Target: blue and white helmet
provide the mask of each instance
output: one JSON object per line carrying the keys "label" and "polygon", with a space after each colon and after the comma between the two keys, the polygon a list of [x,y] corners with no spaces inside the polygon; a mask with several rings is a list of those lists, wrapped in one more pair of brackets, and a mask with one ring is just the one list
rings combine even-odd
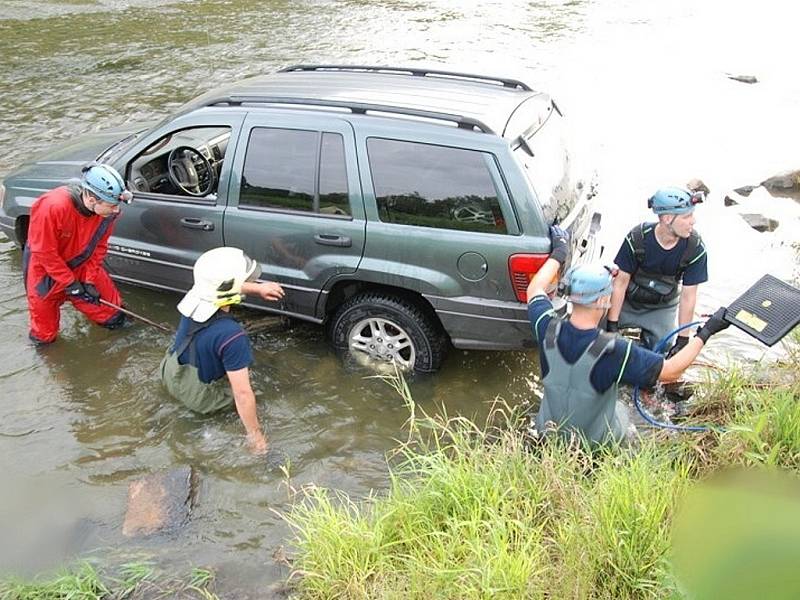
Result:
{"label": "blue and white helmet", "polygon": [[690,191],[683,188],[675,187],[667,187],[658,190],[652,197],[648,199],[648,208],[651,208],[656,215],[669,214],[673,214],[680,215],[689,213],[694,210],[695,205],[703,202],[705,196],[702,191]]}
{"label": "blue and white helmet", "polygon": [[619,271],[615,264],[610,266],[599,263],[590,263],[571,267],[567,272],[564,278],[564,291],[569,301],[575,304],[588,305],[596,303],[601,297],[611,295],[613,286],[613,279]]}
{"label": "blue and white helmet", "polygon": [[116,205],[120,203],[130,203],[132,196],[131,192],[126,189],[125,182],[121,176],[114,168],[109,165],[94,162],[86,165],[82,168],[81,184],[83,188],[102,201],[107,203]]}

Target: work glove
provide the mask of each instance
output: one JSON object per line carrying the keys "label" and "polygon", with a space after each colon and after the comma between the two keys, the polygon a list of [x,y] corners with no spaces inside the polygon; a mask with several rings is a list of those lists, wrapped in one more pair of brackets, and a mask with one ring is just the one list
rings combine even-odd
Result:
{"label": "work glove", "polygon": [[617,333],[619,330],[619,322],[617,321],[607,320],[606,323],[606,331],[609,333]]}
{"label": "work glove", "polygon": [[96,304],[99,303],[100,294],[93,284],[85,284],[76,280],[64,289],[68,297],[75,299],[80,299],[84,301]]}
{"label": "work glove", "polygon": [[570,249],[569,245],[570,237],[569,233],[565,230],[557,226],[551,226],[550,229],[551,248],[550,258],[557,260],[563,267],[569,254]]}
{"label": "work glove", "polygon": [[731,324],[724,319],[726,312],[726,307],[720,307],[706,322],[702,327],[698,328],[697,335],[705,344],[711,336],[729,327]]}
{"label": "work glove", "polygon": [[674,344],[667,354],[666,359],[672,358],[676,354],[681,350],[688,344],[689,338],[688,336],[678,336],[675,341]]}
{"label": "work glove", "polygon": [[93,284],[84,282],[83,284],[84,292],[83,299],[88,302],[95,304],[99,304],[100,299],[101,295],[97,289]]}

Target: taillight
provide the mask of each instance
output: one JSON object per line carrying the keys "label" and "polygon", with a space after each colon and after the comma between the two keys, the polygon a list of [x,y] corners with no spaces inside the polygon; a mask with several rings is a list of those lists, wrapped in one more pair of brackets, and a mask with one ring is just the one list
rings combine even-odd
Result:
{"label": "taillight", "polygon": [[511,280],[517,299],[521,302],[527,302],[527,288],[532,278],[549,258],[549,254],[515,254],[509,257],[509,273]]}

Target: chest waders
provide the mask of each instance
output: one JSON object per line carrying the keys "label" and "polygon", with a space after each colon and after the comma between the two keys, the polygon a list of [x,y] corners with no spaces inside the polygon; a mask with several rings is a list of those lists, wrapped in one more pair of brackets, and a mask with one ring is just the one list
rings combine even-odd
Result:
{"label": "chest waders", "polygon": [[557,345],[557,341],[563,320],[554,318],[549,324],[540,350],[545,355],[549,370],[543,381],[544,395],[536,420],[536,426],[539,433],[554,427],[547,422],[553,423],[562,435],[569,436],[573,431],[582,434],[593,446],[611,441],[620,441],[624,439],[629,423],[626,409],[618,400],[618,385],[624,364],[616,381],[603,393],[598,392],[591,386],[590,373],[602,356],[613,349],[616,337],[601,332],[574,364],[569,364],[562,355]]}
{"label": "chest waders", "polygon": [[[209,414],[230,406],[234,401],[231,389],[225,377],[221,378],[210,383],[204,383],[199,377],[198,369],[195,365],[196,353],[195,335],[220,318],[230,318],[215,316],[206,322],[201,324],[192,323],[182,343],[172,351],[168,348],[161,362],[160,369],[162,383],[171,395],[193,411],[202,414]],[[189,348],[189,361],[185,364],[179,364],[179,356]]]}
{"label": "chest waders", "polygon": [[687,241],[687,245],[681,256],[677,272],[673,274],[664,274],[646,271],[641,267],[645,258],[645,235],[652,231],[656,225],[643,223],[631,230],[626,239],[633,252],[637,267],[631,277],[618,321],[620,327],[639,327],[642,331],[642,340],[645,346],[652,348],[656,343],[674,328],[682,288],[681,283],[686,268],[699,257],[694,256],[701,242],[700,236],[693,230]]}

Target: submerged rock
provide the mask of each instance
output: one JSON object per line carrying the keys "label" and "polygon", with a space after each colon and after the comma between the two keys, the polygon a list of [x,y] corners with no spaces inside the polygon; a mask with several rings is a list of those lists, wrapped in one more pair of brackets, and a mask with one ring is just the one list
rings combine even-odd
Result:
{"label": "submerged rock", "polygon": [[149,475],[130,484],[128,492],[128,506],[122,530],[126,537],[150,535],[163,530],[175,529],[181,526],[187,521],[194,502],[195,476],[191,466],[183,466],[178,468]]}
{"label": "submerged rock", "polygon": [[758,81],[756,77],[752,75],[741,75],[727,74],[727,77],[730,79],[741,82],[751,84],[757,83]]}
{"label": "submerged rock", "polygon": [[741,214],[742,218],[754,229],[760,232],[773,231],[779,226],[779,221],[764,216],[760,214]]}

